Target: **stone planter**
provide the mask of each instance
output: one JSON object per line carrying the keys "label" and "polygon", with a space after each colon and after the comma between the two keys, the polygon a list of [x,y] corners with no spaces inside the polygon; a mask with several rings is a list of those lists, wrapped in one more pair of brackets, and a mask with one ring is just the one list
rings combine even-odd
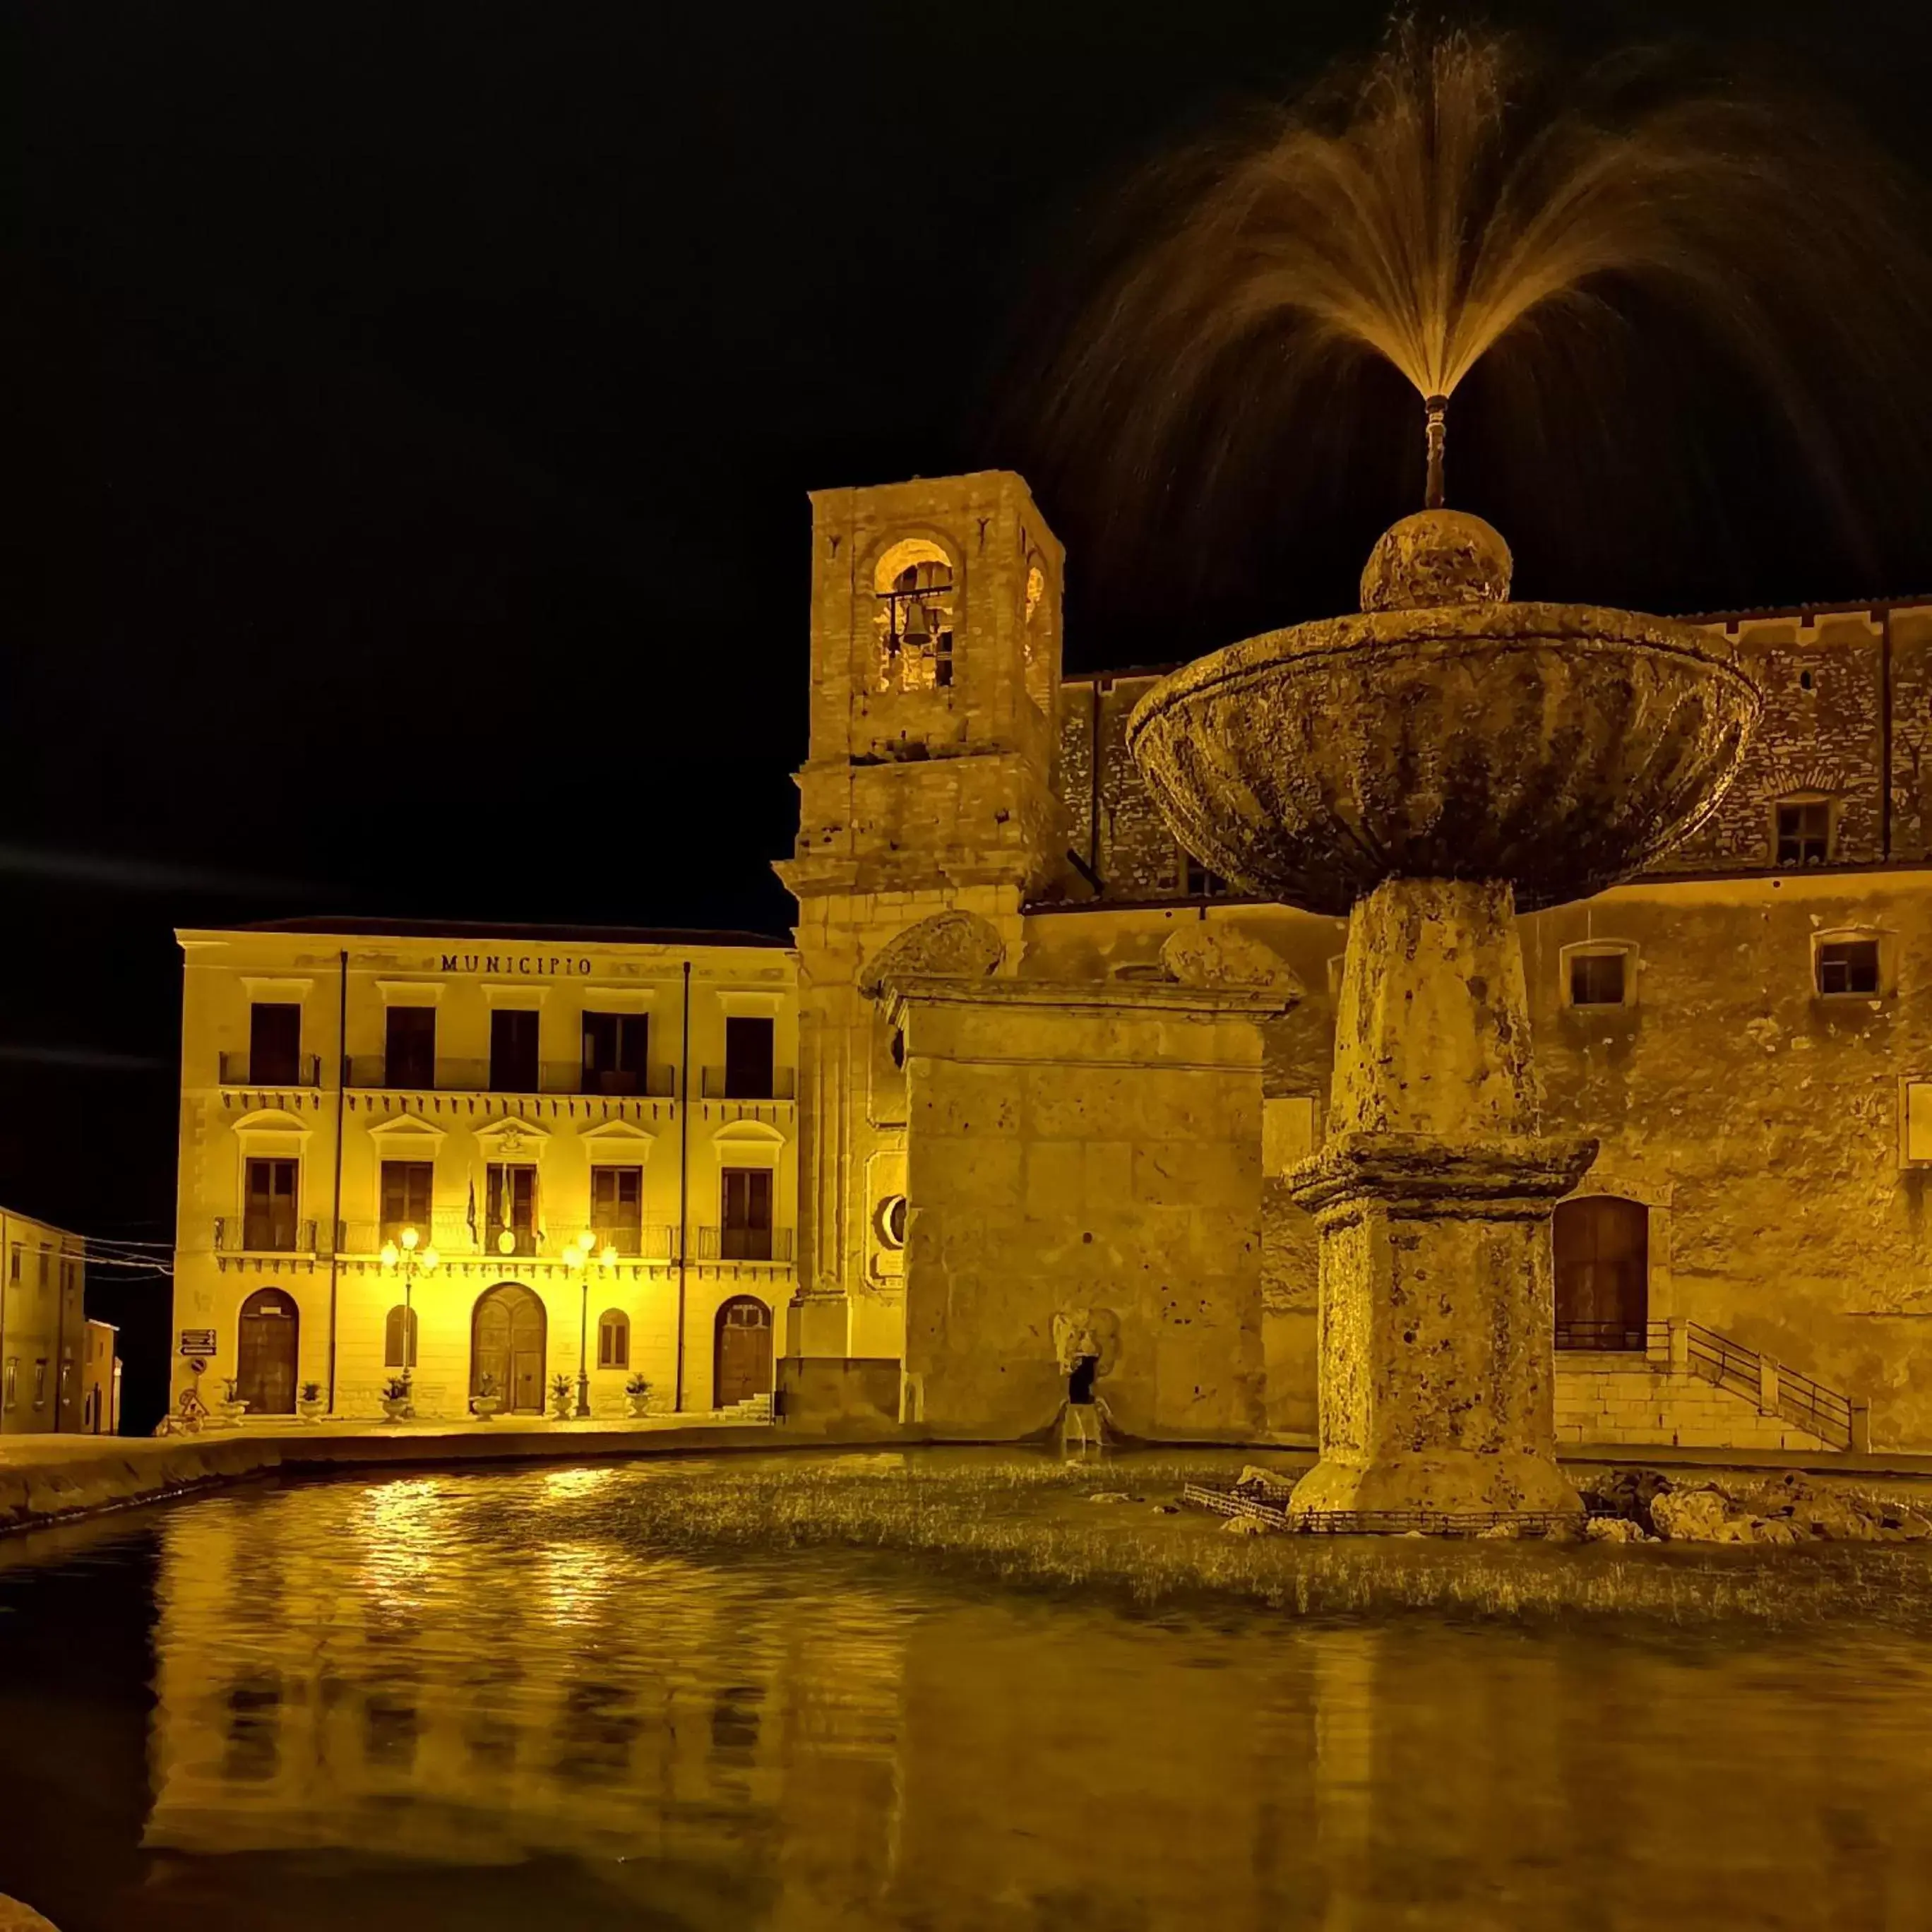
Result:
{"label": "stone planter", "polygon": [[479,1420],[488,1420],[497,1413],[501,1406],[501,1397],[478,1396],[472,1399],[470,1406],[472,1414]]}
{"label": "stone planter", "polygon": [[650,1395],[647,1393],[641,1395],[626,1394],[626,1399],[628,1415],[634,1419],[644,1419],[650,1413]]}
{"label": "stone planter", "polygon": [[214,1405],[211,1421],[213,1426],[224,1429],[232,1429],[238,1426],[249,1406],[246,1400],[220,1400]]}
{"label": "stone planter", "polygon": [[412,1400],[409,1396],[398,1397],[385,1397],[381,1401],[385,1420],[388,1422],[399,1422],[409,1418],[412,1413]]}
{"label": "stone planter", "polygon": [[298,1414],[303,1423],[312,1424],[318,1423],[326,1412],[326,1403],[319,1398],[313,1400],[299,1400],[297,1405]]}
{"label": "stone planter", "polygon": [[575,1413],[575,1396],[574,1391],[562,1397],[552,1396],[550,1408],[550,1419],[562,1421],[573,1419]]}

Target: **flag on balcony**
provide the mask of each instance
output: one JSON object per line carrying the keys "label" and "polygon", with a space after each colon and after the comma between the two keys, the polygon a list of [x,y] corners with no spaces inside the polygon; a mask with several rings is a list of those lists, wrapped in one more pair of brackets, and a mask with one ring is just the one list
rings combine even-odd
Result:
{"label": "flag on balcony", "polygon": [[473,1166],[469,1170],[467,1208],[466,1217],[469,1232],[474,1246],[480,1246],[478,1224],[476,1193]]}

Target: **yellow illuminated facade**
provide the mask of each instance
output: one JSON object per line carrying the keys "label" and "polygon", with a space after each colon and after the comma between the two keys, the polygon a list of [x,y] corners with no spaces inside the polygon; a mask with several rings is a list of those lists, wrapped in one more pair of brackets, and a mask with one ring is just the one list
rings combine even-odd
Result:
{"label": "yellow illuminated facade", "polygon": [[178,1398],[204,1358],[201,1394],[217,1411],[230,1380],[249,1416],[380,1417],[387,1389],[407,1371],[409,1406],[419,1420],[586,1412],[596,1418],[763,1405],[771,1391],[774,1322],[792,1296],[796,1066],[796,970],[783,946],[728,934],[709,944],[606,932],[407,928],[350,922],[326,928],[185,932],[175,1386]]}
{"label": "yellow illuminated facade", "polygon": [[88,1354],[84,1305],[85,1246],[81,1238],[31,1217],[0,1209],[0,1434],[66,1433],[81,1429],[91,1412],[83,1398],[83,1375]]}

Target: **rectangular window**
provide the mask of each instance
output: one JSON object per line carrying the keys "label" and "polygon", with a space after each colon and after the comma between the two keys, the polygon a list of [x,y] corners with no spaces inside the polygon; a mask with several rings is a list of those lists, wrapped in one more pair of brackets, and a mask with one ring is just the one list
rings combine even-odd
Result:
{"label": "rectangular window", "polygon": [[256,1002],[250,1008],[250,1081],[272,1085],[298,1084],[302,1010],[299,1004]]}
{"label": "rectangular window", "polygon": [[493,1163],[488,1168],[487,1246],[491,1253],[505,1252],[500,1238],[506,1231],[514,1237],[514,1246],[508,1251],[520,1256],[532,1256],[536,1252],[537,1171],[534,1165]]}
{"label": "rectangular window", "polygon": [[0,1396],[0,1409],[11,1411],[17,1406],[19,1358],[6,1359],[4,1373],[4,1396]]}
{"label": "rectangular window", "polygon": [[639,1166],[595,1166],[591,1169],[592,1189],[591,1229],[600,1244],[611,1245],[620,1255],[634,1256],[641,1251],[643,1168]]}
{"label": "rectangular window", "polygon": [[722,1175],[722,1259],[769,1260],[772,1256],[772,1173],[768,1169],[725,1168]]}
{"label": "rectangular window", "polygon": [[16,1243],[11,1245],[9,1267],[9,1277],[11,1284],[18,1285],[22,1280],[22,1245]]}
{"label": "rectangular window", "polygon": [[1625,999],[1625,955],[1619,952],[1574,953],[1570,957],[1570,998],[1572,1006],[1622,1005]]}
{"label": "rectangular window", "polygon": [[535,1010],[499,1009],[493,1010],[490,1017],[490,1086],[493,1091],[535,1093],[538,1087],[538,1012]]}
{"label": "rectangular window", "polygon": [[435,1042],[436,1010],[434,1006],[392,1006],[386,1010],[385,1084],[392,1088],[432,1089],[435,1084]]}
{"label": "rectangular window", "polygon": [[48,1363],[45,1358],[36,1360],[34,1366],[33,1405],[37,1410],[45,1407]]}
{"label": "rectangular window", "polygon": [[1830,805],[1828,800],[1804,800],[1778,804],[1775,808],[1776,862],[1780,867],[1826,863],[1830,855]]}
{"label": "rectangular window", "polygon": [[775,1023],[770,1017],[731,1016],[725,1022],[724,1098],[762,1100],[772,1098]]}
{"label": "rectangular window", "polygon": [[1208,868],[1189,854],[1183,854],[1182,883],[1184,896],[1191,898],[1205,898],[1219,896],[1226,891],[1225,882]]}
{"label": "rectangular window", "polygon": [[72,1364],[64,1360],[59,1365],[57,1393],[57,1412],[64,1412],[70,1402]]}
{"label": "rectangular window", "polygon": [[1911,1079],[1904,1082],[1903,1108],[1904,1115],[1903,1158],[1908,1164],[1932,1163],[1932,1080]]}
{"label": "rectangular window", "polygon": [[1876,939],[1820,941],[1816,952],[1817,989],[1820,994],[1876,994],[1880,989],[1879,946]]}
{"label": "rectangular window", "polygon": [[641,1094],[646,1090],[649,1016],[642,1013],[608,1013],[586,1012],[583,1015],[582,1056],[584,1092],[605,1095]]}
{"label": "rectangular window", "polygon": [[413,1226],[427,1245],[430,1237],[433,1208],[434,1162],[383,1161],[380,1166],[381,1238],[383,1244],[399,1243],[404,1228]]}
{"label": "rectangular window", "polygon": [[256,1252],[292,1252],[296,1246],[296,1198],[297,1163],[294,1160],[250,1159],[246,1162],[244,1228],[244,1248]]}
{"label": "rectangular window", "polygon": [[598,1332],[598,1367],[604,1369],[626,1369],[628,1366],[628,1323],[620,1313],[613,1312],[601,1318]]}

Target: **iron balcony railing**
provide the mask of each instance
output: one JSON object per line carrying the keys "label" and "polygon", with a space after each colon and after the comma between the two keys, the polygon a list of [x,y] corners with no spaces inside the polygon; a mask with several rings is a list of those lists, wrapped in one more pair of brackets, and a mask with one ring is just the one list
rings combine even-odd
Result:
{"label": "iron balcony railing", "polygon": [[[1683,1322],[1686,1366],[1692,1373],[1757,1402],[1761,1407],[1840,1449],[1850,1448],[1853,1438],[1853,1405],[1846,1396],[1696,1322]],[[1652,1346],[1667,1352],[1670,1347],[1670,1323],[1652,1324],[1664,1332]]]}
{"label": "iron balcony railing", "polygon": [[272,1215],[246,1215],[214,1218],[212,1244],[217,1253],[314,1254],[318,1251],[318,1222]]}
{"label": "iron balcony railing", "polygon": [[257,1055],[245,1052],[220,1053],[219,1056],[219,1082],[221,1085],[318,1088],[321,1084],[321,1060],[317,1054]]}
{"label": "iron balcony railing", "polygon": [[703,1262],[751,1262],[789,1264],[793,1258],[793,1229],[788,1228],[757,1228],[705,1226],[699,1228],[696,1258]]}
{"label": "iron balcony railing", "polygon": [[748,1075],[743,1069],[708,1066],[701,1070],[700,1095],[704,1099],[755,1101],[794,1100],[796,1093],[796,1070],[779,1067]]}
{"label": "iron balcony railing", "polygon": [[[480,1214],[474,1233],[463,1210],[437,1210],[427,1222],[384,1220],[346,1221],[340,1225],[340,1252],[346,1256],[371,1257],[392,1243],[400,1246],[401,1231],[406,1225],[416,1227],[419,1237],[418,1249],[434,1248],[440,1261],[530,1258],[557,1262],[574,1234],[583,1232],[576,1219],[565,1217],[557,1228],[514,1230],[516,1244],[506,1256],[496,1244],[502,1229]],[[614,1247],[620,1258],[668,1262],[676,1258],[677,1225],[652,1222],[611,1228],[595,1226],[599,1245]]]}
{"label": "iron balcony railing", "polygon": [[346,1084],[351,1089],[478,1094],[502,1093],[675,1098],[676,1068],[668,1065],[649,1067],[641,1072],[586,1069],[577,1060],[541,1062],[534,1068],[511,1069],[494,1065],[487,1058],[440,1058],[430,1068],[394,1065],[386,1054],[351,1055],[346,1066]]}
{"label": "iron balcony railing", "polygon": [[1558,1318],[1555,1327],[1555,1347],[1560,1351],[1605,1352],[1644,1353],[1648,1343],[1648,1325],[1644,1322],[1571,1321]]}

